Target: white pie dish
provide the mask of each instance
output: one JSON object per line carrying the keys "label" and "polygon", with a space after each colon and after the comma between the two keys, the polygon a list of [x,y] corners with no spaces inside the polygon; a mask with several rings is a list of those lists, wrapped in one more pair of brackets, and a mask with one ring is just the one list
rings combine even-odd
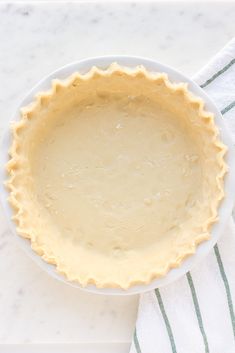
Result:
{"label": "white pie dish", "polygon": [[[232,149],[232,142],[224,124],[220,113],[203,90],[191,80],[172,69],[166,66],[150,60],[142,58],[117,56],[107,57],[94,58],[70,64],[56,71],[39,82],[39,84],[32,89],[21,103],[20,106],[24,106],[28,104],[32,101],[35,94],[39,91],[47,90],[50,86],[52,78],[64,79],[75,71],[84,73],[94,66],[105,68],[114,61],[123,66],[132,67],[142,64],[150,71],[166,72],[172,82],[188,82],[190,91],[204,100],[206,109],[214,113],[216,125],[219,127],[221,140],[228,146],[228,152],[226,156],[226,161],[229,167],[229,172],[225,179],[225,197],[219,208],[219,222],[213,226],[210,240],[204,242],[198,246],[196,253],[183,262],[179,268],[173,269],[163,278],[155,280],[148,285],[134,286],[127,290],[117,289],[101,289],[90,285],[84,289],[97,293],[122,295],[140,293],[154,288],[163,286],[179,278],[189,270],[207,254],[214,245],[222,232],[228,218],[231,213],[233,205],[233,197],[235,190],[234,176],[235,172],[234,168],[235,162],[235,158]],[[3,146],[1,152],[1,161],[2,165],[1,174],[1,194],[2,202],[13,233],[16,233],[15,226],[11,219],[12,212],[8,204],[7,199],[8,193],[3,186],[3,182],[6,178],[3,165],[4,166],[8,158],[8,151],[11,141],[10,131],[8,131],[4,137]],[[47,264],[38,256],[31,249],[29,241],[18,236],[15,237],[30,256],[38,262],[40,266],[53,276],[71,285],[81,288],[79,284],[69,282],[55,271],[54,266]],[[13,120],[19,120],[19,110],[18,108]]]}

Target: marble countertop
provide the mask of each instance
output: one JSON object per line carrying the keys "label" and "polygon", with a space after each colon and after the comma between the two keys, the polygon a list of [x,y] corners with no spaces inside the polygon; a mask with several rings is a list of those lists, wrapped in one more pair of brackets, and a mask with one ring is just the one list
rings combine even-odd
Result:
{"label": "marble countertop", "polygon": [[[183,2],[137,3],[50,3],[42,2],[33,4],[11,3],[0,3],[0,10],[0,135],[8,125],[14,111],[25,93],[41,78],[57,68],[70,62],[90,56],[113,54],[129,54],[149,57],[173,66],[190,76],[206,63],[235,33],[235,3],[200,3],[196,4]],[[48,276],[18,247],[8,229],[2,213],[0,215],[0,343],[69,342],[130,342],[135,320],[138,300],[137,296],[119,297],[96,296],[65,285]]]}

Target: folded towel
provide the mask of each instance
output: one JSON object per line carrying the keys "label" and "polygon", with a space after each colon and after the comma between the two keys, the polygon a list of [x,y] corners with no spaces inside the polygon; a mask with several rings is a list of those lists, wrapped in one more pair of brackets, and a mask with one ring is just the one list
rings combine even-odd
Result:
{"label": "folded towel", "polygon": [[[139,305],[137,321],[130,353],[230,353],[235,352],[235,244],[235,221],[231,218],[223,235],[207,257],[191,271],[175,282],[162,288],[141,295]],[[235,142],[235,38],[223,49],[193,78],[210,96],[221,111],[225,121],[231,131]]]}

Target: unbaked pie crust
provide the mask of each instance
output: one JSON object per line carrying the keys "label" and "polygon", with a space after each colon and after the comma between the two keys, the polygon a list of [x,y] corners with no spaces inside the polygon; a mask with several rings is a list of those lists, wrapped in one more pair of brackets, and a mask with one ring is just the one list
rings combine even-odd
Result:
{"label": "unbaked pie crust", "polygon": [[7,185],[18,233],[23,237],[30,239],[32,248],[37,253],[47,262],[55,265],[59,273],[65,275],[68,280],[79,282],[83,287],[93,283],[98,287],[119,287],[125,289],[137,284],[146,284],[156,278],[164,276],[171,268],[178,267],[184,258],[194,253],[198,244],[210,238],[211,225],[217,221],[219,203],[224,196],[223,185],[227,168],[224,158],[226,148],[219,138],[212,114],[204,110],[203,102],[188,91],[186,83],[172,84],[165,73],[149,73],[142,65],[132,69],[121,67],[115,63],[105,70],[94,67],[86,74],[75,73],[64,81],[53,80],[51,90],[38,94],[34,102],[22,110],[20,121],[13,124],[13,138],[7,170],[9,174]]}

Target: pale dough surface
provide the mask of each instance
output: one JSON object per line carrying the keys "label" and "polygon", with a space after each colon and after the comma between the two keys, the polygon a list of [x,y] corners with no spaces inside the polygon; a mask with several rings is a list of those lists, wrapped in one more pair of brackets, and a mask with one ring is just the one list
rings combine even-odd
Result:
{"label": "pale dough surface", "polygon": [[[171,267],[178,266],[184,257],[194,252],[196,244],[208,238],[211,224],[216,221],[218,204],[223,195],[223,178],[226,168],[223,158],[226,149],[218,139],[212,115],[204,111],[202,102],[189,94],[185,86],[171,84],[164,75],[150,75],[142,67],[130,72],[114,65],[109,70],[103,71],[95,69],[86,75],[75,75],[64,83],[56,82],[52,93],[40,95],[37,102],[23,112],[22,120],[15,129],[15,142],[8,169],[13,176],[9,186],[13,195],[15,187],[23,193],[19,201],[14,195],[10,201],[17,211],[15,216],[19,233],[31,239],[33,248],[49,262],[56,264],[59,272],[64,273],[68,279],[77,281],[83,285],[94,283],[98,286],[117,286],[126,288],[136,283],[146,283],[158,276],[164,275]],[[13,153],[18,148],[16,157]]]}

